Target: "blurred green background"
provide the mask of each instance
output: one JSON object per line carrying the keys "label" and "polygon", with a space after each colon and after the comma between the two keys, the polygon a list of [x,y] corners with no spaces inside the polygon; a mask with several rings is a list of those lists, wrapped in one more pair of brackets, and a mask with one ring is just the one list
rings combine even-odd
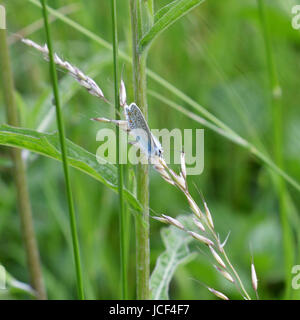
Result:
{"label": "blurred green background", "polygon": [[[254,143],[259,139],[272,156],[273,141],[269,84],[265,49],[256,0],[207,0],[157,38],[149,53],[149,67],[203,106],[246,139]],[[195,186],[202,191],[208,203],[218,231],[222,239],[231,231],[227,251],[247,287],[251,287],[250,267],[252,251],[259,280],[259,294],[262,299],[282,299],[284,295],[284,258],[277,194],[268,169],[247,151],[206,128],[205,133],[205,168],[202,175],[189,177],[190,190],[197,202],[201,204],[201,198]],[[87,299],[112,299],[120,297],[118,205],[117,195],[91,178],[71,168],[72,184],[79,229],[79,236]],[[31,154],[28,164],[28,178],[36,232],[49,299],[76,299],[76,288],[62,169],[59,162]],[[300,33],[291,27],[291,7],[300,1],[265,0],[275,61],[282,90],[284,155],[285,171],[300,182],[300,115],[299,111]],[[7,24],[18,103],[23,127],[37,129],[51,106],[51,90],[47,64],[40,54],[18,42],[16,34],[41,18],[41,10],[27,1],[19,0],[3,1],[7,10]],[[0,147],[0,262],[12,276],[23,282],[29,282],[17,208],[15,190],[7,148]],[[50,25],[56,53],[93,76],[108,98],[113,98],[113,72],[111,52],[89,39],[61,21],[57,20]],[[94,154],[97,148],[96,132],[102,125],[88,120],[96,116],[113,117],[113,112],[105,103],[90,95],[63,72],[59,72],[60,90],[64,105],[64,115],[67,137]],[[175,299],[215,299],[201,283],[205,283],[233,298],[240,298],[235,288],[220,277],[205,255],[200,252],[195,259],[177,270],[170,287],[170,298]],[[110,1],[74,0],[52,0],[47,3],[54,8],[63,8],[69,17],[109,42],[112,38],[111,29]],[[154,213],[164,213],[174,217],[189,212],[188,205],[180,192],[163,181],[155,171],[151,170],[150,206]],[[149,95],[149,125],[153,128],[203,128],[199,124]],[[129,1],[118,0],[119,49],[131,54]],[[300,199],[298,191],[288,185],[288,209],[289,223],[294,227],[295,264],[300,264],[298,240]],[[164,248],[160,234],[163,225],[151,219],[151,271]],[[134,236],[132,231],[129,265],[130,297],[135,298],[135,259]],[[191,108],[149,78],[148,87],[190,109]],[[131,67],[126,63],[123,73],[129,96],[128,100],[132,102]],[[42,26],[28,37],[41,44],[45,43],[45,33]],[[5,123],[3,94],[0,89],[0,122]],[[24,295],[12,292],[0,298],[28,298]],[[167,0],[155,0],[155,9],[167,4]],[[57,129],[53,120],[46,131],[51,133]],[[291,290],[291,298],[299,298],[300,290]]]}

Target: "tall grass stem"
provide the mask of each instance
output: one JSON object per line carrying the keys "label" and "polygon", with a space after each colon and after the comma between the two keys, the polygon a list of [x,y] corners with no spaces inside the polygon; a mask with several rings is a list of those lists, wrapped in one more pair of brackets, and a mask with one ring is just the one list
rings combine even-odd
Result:
{"label": "tall grass stem", "polygon": [[[281,87],[279,82],[277,70],[273,54],[273,50],[272,46],[270,33],[267,20],[264,0],[257,0],[258,2],[259,15],[261,23],[266,54],[266,59],[268,71],[268,78],[270,86],[271,116],[272,114],[273,142],[273,152],[276,164],[284,171],[283,150],[283,126],[282,119],[283,115],[282,104],[282,96]],[[274,176],[275,184],[279,200],[279,208],[282,230],[284,254],[285,272],[285,298],[289,299],[291,292],[291,271],[294,259],[292,232],[288,221],[287,204],[287,193],[285,181],[279,176]]]}
{"label": "tall grass stem", "polygon": [[[120,212],[120,249],[121,271],[122,295],[121,294],[122,299],[128,299],[127,276],[127,262],[128,234],[126,231],[127,227],[126,218],[125,213],[126,215],[123,193],[124,178],[123,175],[124,168],[119,162],[120,149],[119,142],[119,133],[120,129],[119,126],[116,126],[116,139],[117,149],[116,156],[118,171],[118,189]],[[114,77],[115,104],[115,115],[117,120],[121,119],[120,118],[120,109],[119,88],[118,81],[119,83],[118,60],[118,44],[117,21],[117,13],[116,0],[111,0],[112,22],[113,48],[113,55]]]}
{"label": "tall grass stem", "polygon": [[[144,164],[138,164],[136,172],[137,182],[137,198],[142,206],[144,213],[136,215],[136,261],[137,295],[137,299],[149,299],[150,295],[149,288],[150,266],[150,252],[149,229],[149,166]],[[146,49],[143,53],[138,53],[138,44],[143,33],[142,26],[146,24],[142,20],[141,8],[138,6],[148,6],[148,1],[141,2],[136,0],[130,0],[131,25],[132,31],[132,42],[133,52],[132,56],[133,72],[133,81],[135,102],[140,108],[147,120],[148,116],[147,93],[146,74],[146,69],[147,53]]]}
{"label": "tall grass stem", "polygon": [[[17,200],[21,223],[22,236],[23,236],[26,253],[27,262],[31,280],[31,284],[35,291],[38,299],[46,299],[47,297],[41,270],[39,252],[35,235],[34,228],[31,205],[28,188],[25,163],[22,158],[21,150],[12,148],[11,150],[11,154],[14,165],[13,170],[17,193]],[[13,74],[8,46],[6,29],[0,29],[0,62],[4,97],[8,124],[19,127],[18,110],[15,99]]]}
{"label": "tall grass stem", "polygon": [[46,6],[46,0],[41,0],[47,43],[49,54],[50,75],[53,88],[53,92],[55,101],[57,126],[59,134],[59,139],[61,147],[62,160],[66,189],[69,211],[69,217],[72,239],[73,251],[74,257],[77,282],[78,297],[83,300],[84,298],[84,294],[81,265],[79,249],[79,243],[78,239],[77,230],[76,220],[73,201],[69,171],[67,154],[63,121],[61,110],[57,77],[55,65],[49,24],[48,20],[48,16]]}

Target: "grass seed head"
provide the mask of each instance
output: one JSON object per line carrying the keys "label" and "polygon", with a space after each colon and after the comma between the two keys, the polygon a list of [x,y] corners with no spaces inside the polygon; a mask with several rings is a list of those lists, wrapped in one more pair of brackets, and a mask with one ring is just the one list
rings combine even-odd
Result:
{"label": "grass seed head", "polygon": [[[107,102],[107,101],[102,91],[95,81],[86,75],[79,69],[68,62],[63,60],[55,53],[54,56],[54,61],[56,65],[69,72],[69,73],[79,84],[87,89],[89,93],[97,97],[102,99]],[[43,54],[44,58],[49,61],[49,51],[47,45],[41,46],[31,40],[22,38],[22,42],[27,45],[34,48]]]}
{"label": "grass seed head", "polygon": [[226,264],[224,262],[214,249],[210,246],[209,247],[211,252],[213,256],[220,266],[224,268],[225,270],[226,268]]}
{"label": "grass seed head", "polygon": [[252,286],[255,291],[257,291],[258,287],[258,281],[255,268],[254,264],[252,261],[251,268],[251,272]]}
{"label": "grass seed head", "polygon": [[207,219],[209,224],[212,229],[214,229],[214,225],[212,217],[209,209],[205,201],[204,202],[204,206]]}
{"label": "grass seed head", "polygon": [[184,191],[186,190],[186,182],[182,175],[177,175],[173,170],[169,168],[169,171],[172,177],[172,178],[177,186]]}
{"label": "grass seed head", "polygon": [[229,298],[224,294],[212,288],[209,288],[208,286],[208,290],[215,295],[221,299],[225,300],[229,300]]}
{"label": "grass seed head", "polygon": [[159,217],[155,216],[152,218],[163,223],[168,224],[169,224],[169,221],[166,219],[162,217]]}
{"label": "grass seed head", "polygon": [[123,108],[126,104],[126,100],[127,96],[126,95],[126,91],[125,84],[123,80],[121,80],[120,87],[120,104]]}
{"label": "grass seed head", "polygon": [[165,219],[171,224],[178,228],[183,230],[185,229],[182,223],[181,223],[176,219],[169,216],[165,216],[167,215],[162,214],[162,217]]}
{"label": "grass seed head", "polygon": [[189,203],[191,209],[198,218],[201,219],[203,214],[202,213],[200,209],[193,199],[190,195],[189,193],[185,193],[186,196]]}
{"label": "grass seed head", "polygon": [[194,223],[200,230],[205,231],[205,228],[201,222],[197,219],[193,217],[193,221]]}
{"label": "grass seed head", "polygon": [[172,185],[176,184],[174,182],[169,175],[164,169],[164,168],[159,165],[154,164],[156,165],[153,166],[155,170],[159,173],[164,180],[170,184]]}
{"label": "grass seed head", "polygon": [[181,171],[182,175],[186,181],[186,168],[185,157],[185,153],[183,152],[181,152]]}
{"label": "grass seed head", "polygon": [[209,246],[213,246],[214,244],[211,240],[203,236],[198,234],[198,233],[191,231],[187,231],[188,233],[189,234],[194,238],[199,241]]}
{"label": "grass seed head", "polygon": [[214,266],[218,272],[220,272],[223,277],[229,281],[233,283],[235,282],[235,281],[231,275],[226,271],[215,265]]}

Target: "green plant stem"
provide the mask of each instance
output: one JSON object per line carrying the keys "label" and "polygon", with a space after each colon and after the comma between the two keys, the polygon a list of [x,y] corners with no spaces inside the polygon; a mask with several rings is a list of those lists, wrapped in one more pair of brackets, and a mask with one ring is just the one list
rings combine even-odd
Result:
{"label": "green plant stem", "polygon": [[[119,126],[116,126],[116,139],[117,149],[116,156],[118,171],[118,191],[119,195],[120,217],[120,249],[121,271],[122,294],[121,297],[123,300],[128,299],[127,278],[127,246],[128,239],[126,230],[127,226],[126,221],[124,200],[123,193],[123,187],[124,183],[123,174],[123,165],[120,164],[120,148],[119,133],[120,131]],[[114,84],[115,96],[115,113],[116,119],[120,119],[120,105],[118,79],[118,48],[117,25],[116,0],[111,0],[112,16],[112,23],[113,45]]]}
{"label": "green plant stem", "polygon": [[[12,148],[11,151],[12,160],[14,164],[13,170],[17,193],[17,200],[21,223],[21,227],[26,253],[27,260],[31,281],[31,286],[35,289],[38,299],[45,299],[47,298],[42,275],[38,248],[34,230],[34,226],[31,206],[28,188],[25,165],[22,156],[21,150]],[[15,100],[13,76],[7,40],[6,29],[0,29],[0,60],[2,81],[8,124],[15,126],[19,126],[18,111]]]}
{"label": "green plant stem", "polygon": [[51,40],[50,31],[46,6],[45,0],[41,0],[44,22],[45,29],[49,53],[50,73],[54,96],[56,109],[56,117],[60,143],[63,167],[65,180],[67,197],[69,210],[69,215],[70,225],[72,237],[73,251],[75,263],[77,282],[78,295],[80,299],[84,299],[84,294],[82,276],[78,239],[77,232],[76,220],[72,195],[67,155],[63,122],[61,111],[57,77],[53,54],[52,44]]}
{"label": "green plant stem", "polygon": [[[264,41],[265,45],[267,66],[268,68],[268,75],[270,86],[270,93],[273,134],[273,142],[274,140],[273,151],[276,165],[282,169],[284,169],[283,153],[283,127],[282,118],[283,114],[282,109],[282,98],[281,89],[274,60],[270,34],[266,17],[264,1],[262,0],[258,0],[259,15],[262,27]],[[287,194],[286,185],[283,179],[279,176],[274,176],[275,185],[279,199],[279,207],[283,238],[285,273],[285,298],[290,298],[291,290],[291,271],[294,259],[293,244],[292,234],[288,219],[287,208]]]}
{"label": "green plant stem", "polygon": [[[136,172],[137,182],[137,197],[143,209],[143,214],[136,214],[136,259],[137,293],[137,299],[149,299],[150,295],[149,290],[150,264],[149,222],[149,176],[148,172],[149,166],[147,165],[138,164]],[[138,44],[142,34],[141,25],[141,11],[138,5],[141,2],[136,0],[131,0],[130,5],[132,33],[132,39],[133,53],[132,57],[133,69],[133,78],[135,102],[140,108],[147,121],[148,115],[147,96],[146,73],[146,67],[147,53],[145,50],[141,55],[138,51]],[[143,3],[142,5],[148,5]]]}
{"label": "green plant stem", "polygon": [[226,261],[234,274],[234,275],[238,281],[238,282],[243,293],[248,300],[251,300],[251,298],[245,288],[242,281],[241,280],[237,272],[231,263],[224,249],[223,250],[223,255]]}

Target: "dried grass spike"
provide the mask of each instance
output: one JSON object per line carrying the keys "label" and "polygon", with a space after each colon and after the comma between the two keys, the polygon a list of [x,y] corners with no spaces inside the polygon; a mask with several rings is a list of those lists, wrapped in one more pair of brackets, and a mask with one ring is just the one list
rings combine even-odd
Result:
{"label": "dried grass spike", "polygon": [[208,222],[212,229],[214,229],[214,225],[212,217],[209,209],[206,202],[204,201],[206,200],[203,200],[204,204],[205,211]]}
{"label": "dried grass spike", "polygon": [[186,190],[186,182],[182,175],[177,175],[173,170],[169,168],[169,170],[168,170],[170,173],[174,181],[178,187],[184,191]]}
{"label": "dried grass spike", "polygon": [[121,78],[120,89],[120,104],[123,108],[126,104],[126,90],[124,81]]}
{"label": "dried grass spike", "polygon": [[233,283],[235,282],[235,281],[231,275],[226,271],[215,265],[214,266],[218,272],[220,272],[224,278]]}
{"label": "dried grass spike", "polygon": [[186,196],[189,203],[191,209],[197,217],[201,219],[203,215],[199,207],[198,206],[192,198],[189,193],[185,193]]}
{"label": "dried grass spike", "polygon": [[192,237],[201,242],[209,246],[213,246],[214,244],[211,240],[192,231],[188,231],[186,232],[192,236]]}
{"label": "dried grass spike", "polygon": [[[54,56],[54,60],[55,64],[59,66],[63,69],[69,72],[70,75],[81,85],[87,89],[89,93],[104,100],[106,102],[108,102],[104,96],[103,92],[102,91],[93,79],[92,79],[86,75],[79,69],[68,62],[62,60],[55,52]],[[49,51],[47,45],[41,46],[31,40],[22,38],[22,42],[27,45],[34,48],[43,54],[44,58],[49,61]]]}
{"label": "dried grass spike", "polygon": [[258,281],[256,272],[255,267],[253,261],[251,264],[251,272],[252,286],[255,292],[257,292],[258,286]]}
{"label": "dried grass spike", "polygon": [[201,230],[204,232],[205,231],[205,227],[203,225],[200,221],[193,217],[193,221],[196,226]]}
{"label": "dried grass spike", "polygon": [[91,120],[105,123],[112,123],[118,126],[123,130],[127,132],[128,132],[128,125],[127,121],[123,120],[115,120],[109,119],[102,117],[98,117],[100,118],[91,118]]}
{"label": "dried grass spike", "polygon": [[224,250],[224,248],[227,242],[230,235],[231,231],[229,231],[224,241],[222,242],[224,243],[220,243],[219,235],[218,234],[219,249],[222,253]]}
{"label": "dried grass spike", "polygon": [[154,219],[160,222],[167,224],[169,224],[169,221],[166,219],[161,217],[153,216],[153,220]]}
{"label": "dried grass spike", "polygon": [[209,247],[211,252],[216,261],[220,264],[219,265],[225,269],[226,269],[226,266],[224,262],[214,249],[210,246]]}
{"label": "dried grass spike", "polygon": [[185,157],[185,153],[183,152],[181,152],[181,171],[182,175],[186,181],[186,168]]}
{"label": "dried grass spike", "polygon": [[221,299],[225,300],[229,300],[229,298],[224,294],[212,288],[209,288],[208,286],[208,290],[215,295]]}
{"label": "dried grass spike", "polygon": [[171,224],[178,228],[183,230],[185,229],[182,223],[181,223],[176,219],[169,216],[165,216],[167,215],[162,214],[162,217],[165,219]]}

